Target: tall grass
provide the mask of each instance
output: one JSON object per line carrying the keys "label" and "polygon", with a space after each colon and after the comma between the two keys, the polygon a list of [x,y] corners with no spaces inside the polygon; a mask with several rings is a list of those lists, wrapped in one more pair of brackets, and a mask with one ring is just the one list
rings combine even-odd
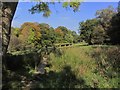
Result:
{"label": "tall grass", "polygon": [[[119,74],[120,68],[120,47],[118,46],[106,46],[108,45],[102,46],[81,46],[77,45],[73,47],[71,47],[61,48],[60,52],[52,53],[50,55],[49,65],[44,69],[46,69],[46,73],[43,75],[35,75],[33,74],[34,60],[32,57],[35,55],[33,54],[26,54],[18,55],[18,53],[9,57],[8,60],[9,65],[10,65],[9,72],[5,72],[4,76],[6,77],[4,79],[3,77],[4,88],[11,89],[21,89],[21,87],[26,88],[45,88],[119,88],[120,78],[119,79],[120,72]],[[22,68],[17,68],[17,66],[20,67]]]}
{"label": "tall grass", "polygon": [[[116,74],[115,77],[110,78],[103,75],[102,76],[102,72],[99,70],[97,69],[99,68],[103,69],[102,67],[98,67],[98,63],[103,60],[107,58],[105,57],[109,57],[106,55],[113,52],[109,52],[111,51],[109,50],[114,51],[115,54],[115,51],[114,50],[116,47],[115,46],[111,47],[107,47],[105,46],[103,51],[103,47],[100,47],[96,46],[98,47],[86,46],[82,46],[80,47],[67,48],[62,49],[64,53],[61,57],[57,57],[53,54],[51,54],[51,59],[50,64],[51,62],[52,66],[50,69],[53,71],[59,72],[62,71],[63,67],[65,67],[67,65],[71,67],[71,69],[74,73],[77,79],[81,79],[80,78],[84,79],[85,83],[89,86],[95,88],[93,87],[104,88],[116,88],[120,85],[118,85],[119,78]],[[114,54],[112,55],[111,53],[111,62],[116,57],[120,57],[117,55],[115,56]],[[113,73],[114,71],[115,70],[110,70],[110,71],[108,70],[107,72]],[[80,87],[80,85],[81,84],[77,83],[76,87]],[[98,56],[94,56],[93,58],[93,53]],[[116,53],[119,53],[119,49],[117,52],[116,50]],[[96,54],[99,52],[99,55]],[[99,61],[96,60],[100,59],[99,60]],[[106,66],[105,69],[107,68]],[[103,56],[104,54],[104,58]],[[99,58],[100,57],[102,58]],[[97,70],[99,71],[96,71]]]}

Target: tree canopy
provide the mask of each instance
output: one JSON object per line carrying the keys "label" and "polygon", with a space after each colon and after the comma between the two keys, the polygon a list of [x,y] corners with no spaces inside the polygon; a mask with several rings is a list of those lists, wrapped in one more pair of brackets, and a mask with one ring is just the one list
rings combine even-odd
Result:
{"label": "tree canopy", "polygon": [[120,16],[119,13],[119,4],[118,6],[118,10],[116,13],[116,10],[111,6],[109,6],[109,7],[105,9],[99,10],[96,12],[96,18],[89,20],[84,21],[79,23],[80,37],[81,41],[83,41],[83,40],[88,43],[91,44],[105,44],[112,43],[116,44],[114,43],[119,43],[120,39],[119,41],[119,19],[120,21],[119,16]]}
{"label": "tree canopy", "polygon": [[[2,16],[3,20],[2,18],[2,22],[3,28],[2,26],[3,34],[2,32],[3,36],[2,34],[3,38],[2,42],[3,48],[2,46],[3,50],[3,54],[5,55],[7,51],[10,40],[11,32],[11,23],[17,7],[18,2],[11,2],[13,3],[9,2],[2,2],[2,13],[3,11]],[[56,4],[53,2],[37,2],[37,4],[30,9],[28,10],[32,13],[31,14],[40,13],[44,14],[42,15],[46,17],[50,16],[51,12],[52,12],[49,7],[49,4]],[[63,8],[72,8],[74,12],[78,11],[79,10],[80,2],[64,2],[63,4]],[[18,1],[20,0],[16,0]],[[6,14],[7,12],[7,16]]]}
{"label": "tree canopy", "polygon": [[[23,50],[28,47],[31,49],[34,47],[39,48],[39,49],[46,46],[48,47],[52,47],[54,44],[59,43],[77,43],[78,41],[78,36],[76,32],[68,29],[69,28],[67,28],[63,26],[59,26],[56,28],[55,29],[49,25],[45,23],[39,23],[41,24],[37,23],[30,22],[26,22],[22,24],[20,28],[16,28],[12,27],[12,30],[10,44],[9,49],[12,48],[10,49],[17,50],[21,50],[19,49]],[[15,47],[17,48],[14,48]]]}

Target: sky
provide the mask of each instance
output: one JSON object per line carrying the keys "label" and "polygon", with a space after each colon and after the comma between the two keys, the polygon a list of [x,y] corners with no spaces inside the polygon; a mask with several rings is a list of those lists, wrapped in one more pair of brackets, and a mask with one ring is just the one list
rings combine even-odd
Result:
{"label": "sky", "polygon": [[13,19],[12,24],[13,27],[19,27],[25,22],[31,22],[46,23],[53,27],[53,28],[57,28],[59,26],[64,26],[71,30],[78,32],[79,24],[79,22],[84,21],[88,19],[90,19],[95,18],[95,14],[97,10],[100,10],[106,8],[111,5],[112,6],[115,8],[117,8],[118,2],[87,2],[81,3],[80,7],[78,8],[81,9],[77,12],[73,12],[73,10],[72,9],[68,9],[62,8],[62,3],[57,3],[56,1],[55,5],[51,5],[49,6],[52,12],[52,14],[47,18],[43,17],[41,13],[37,14],[32,14],[27,10],[30,9],[34,4],[35,6],[35,2],[19,2]]}

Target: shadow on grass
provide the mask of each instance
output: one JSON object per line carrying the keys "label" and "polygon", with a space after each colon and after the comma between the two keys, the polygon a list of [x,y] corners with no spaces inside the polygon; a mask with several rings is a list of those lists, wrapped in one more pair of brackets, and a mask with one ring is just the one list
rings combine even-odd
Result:
{"label": "shadow on grass", "polygon": [[[65,66],[61,72],[57,72],[51,71],[45,75],[41,76],[42,75],[38,75],[35,81],[34,81],[32,85],[32,89],[43,88],[90,88],[90,86],[86,85],[86,81],[85,83],[84,79],[81,78],[77,79],[76,76],[72,70],[71,72],[71,67],[69,66]],[[41,77],[41,79],[37,79],[37,78]]]}
{"label": "shadow on grass", "polygon": [[[6,62],[6,66],[8,70],[17,71],[17,70],[21,70],[22,68],[22,70],[26,68],[26,66],[30,66],[34,68],[34,64],[35,62],[33,56],[36,54],[32,53],[28,53],[30,54],[18,55],[7,54],[6,59],[5,57]],[[3,61],[4,61],[4,60],[3,59]]]}
{"label": "shadow on grass", "polygon": [[59,72],[51,71],[43,75],[39,74],[29,74],[27,70],[24,68],[23,70],[23,68],[19,70],[15,71],[9,70],[9,73],[8,71],[4,71],[3,87],[3,89],[20,89],[24,88],[26,90],[35,90],[41,88],[90,88],[90,86],[88,85],[86,85],[86,83],[83,78],[76,78],[76,76],[72,70],[71,71],[71,67],[66,65],[67,66],[64,66],[62,71]]}
{"label": "shadow on grass", "polygon": [[34,67],[34,63],[32,62],[34,62],[33,58],[33,54],[16,55],[7,54],[6,58],[3,58],[3,62],[5,60],[6,69],[3,68],[2,71],[2,83],[3,89],[5,88],[9,89],[9,88],[11,89],[15,87],[16,89],[16,87],[20,88],[22,84],[21,83],[22,79],[26,77],[29,78],[31,78],[30,74],[28,72],[28,68],[26,67],[30,66],[32,68]]}

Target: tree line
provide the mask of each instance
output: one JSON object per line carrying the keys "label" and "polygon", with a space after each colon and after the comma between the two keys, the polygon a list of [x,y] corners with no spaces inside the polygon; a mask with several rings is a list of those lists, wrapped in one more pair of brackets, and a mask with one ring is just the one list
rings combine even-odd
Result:
{"label": "tree line", "polygon": [[9,49],[18,50],[22,50],[26,48],[26,46],[39,48],[47,46],[52,46],[56,43],[76,43],[84,41],[90,45],[99,44],[120,44],[120,29],[119,31],[120,25],[120,3],[118,3],[118,5],[117,9],[116,9],[111,6],[108,7],[108,8],[96,11],[96,18],[86,20],[79,23],[79,31],[80,35],[79,35],[74,31],[72,31],[63,26],[59,26],[56,28],[55,29],[49,25],[45,23],[40,23],[26,22],[23,24],[22,24],[20,28],[14,28],[13,26],[11,32],[12,30],[11,38],[10,42]]}
{"label": "tree line", "polygon": [[[3,30],[2,35],[2,47],[3,55],[5,58],[6,52],[7,54],[8,46],[10,41],[11,33],[11,26],[12,20],[16,10],[19,0],[16,0],[16,2],[0,2],[0,6],[1,8],[0,12],[2,15],[2,32]],[[37,3],[28,10],[31,14],[40,13],[42,13],[44,17],[49,17],[51,14],[52,10],[50,10],[49,5],[53,5],[55,4],[54,0],[53,2],[39,2]],[[63,2],[62,5],[63,8],[70,8],[75,12],[79,10],[80,2]]]}
{"label": "tree line", "polygon": [[92,44],[120,44],[120,3],[118,3],[118,5],[117,9],[116,9],[111,6],[109,6],[109,7],[105,9],[99,10],[96,12],[96,18],[85,20],[87,21],[83,21],[79,23],[79,27],[80,37],[81,41],[84,41],[91,45]]}
{"label": "tree line", "polygon": [[59,26],[56,28],[55,29],[49,25],[45,23],[39,23],[41,24],[37,23],[29,22],[24,22],[26,23],[22,24],[20,28],[16,28],[12,27],[11,39],[10,41],[9,50],[18,51],[27,49],[27,47],[32,48],[41,48],[46,46],[48,47],[52,47],[54,44],[59,43],[75,43],[79,42],[79,35],[74,31],[70,30],[67,28],[63,26]]}

